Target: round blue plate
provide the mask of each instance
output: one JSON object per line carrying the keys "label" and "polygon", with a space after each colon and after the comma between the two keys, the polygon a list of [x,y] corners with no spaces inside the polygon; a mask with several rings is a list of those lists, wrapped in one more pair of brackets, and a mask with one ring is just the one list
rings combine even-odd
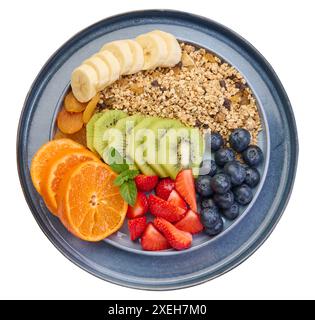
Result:
{"label": "round blue plate", "polygon": [[[251,255],[265,240],[271,232],[280,218],[289,198],[293,185],[296,170],[298,154],[298,140],[294,117],[289,100],[279,80],[270,65],[251,45],[238,35],[216,22],[188,13],[164,10],[153,10],[126,13],[103,20],[78,33],[60,48],[49,60],[40,72],[33,84],[26,99],[20,120],[17,138],[17,161],[21,184],[28,204],[37,222],[50,241],[70,260],[87,271],[105,280],[128,287],[156,290],[176,289],[191,286],[214,278],[235,267]],[[73,69],[108,41],[133,37],[153,29],[160,29],[170,32],[180,39],[210,50],[238,69],[247,81],[256,97],[263,125],[263,129],[259,137],[259,143],[265,153],[265,163],[261,169],[262,180],[256,191],[254,201],[232,225],[227,224],[223,233],[212,239],[203,235],[195,237],[193,247],[186,251],[144,252],[138,245],[129,241],[123,228],[120,232],[103,241],[96,243],[84,242],[72,236],[54,216],[50,214],[32,184],[29,171],[30,162],[34,154],[40,146],[51,138],[55,128],[55,118],[65,93],[68,89],[70,76]]]}

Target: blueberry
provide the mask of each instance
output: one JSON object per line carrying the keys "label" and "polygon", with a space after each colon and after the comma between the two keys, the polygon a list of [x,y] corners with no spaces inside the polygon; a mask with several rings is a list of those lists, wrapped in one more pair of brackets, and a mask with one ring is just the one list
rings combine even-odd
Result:
{"label": "blueberry", "polygon": [[223,230],[223,221],[219,213],[217,208],[208,208],[201,211],[201,221],[205,228],[206,233],[210,235],[211,236],[217,235],[219,233]]}
{"label": "blueberry", "polygon": [[211,177],[207,175],[203,175],[205,176],[199,176],[196,181],[196,190],[199,195],[203,197],[208,197],[212,195],[213,193],[211,186]]}
{"label": "blueberry", "polygon": [[213,192],[220,194],[223,194],[230,190],[231,186],[231,181],[229,176],[223,173],[220,173],[211,178],[211,185]]}
{"label": "blueberry", "polygon": [[246,205],[252,201],[253,195],[252,191],[248,185],[244,184],[243,185],[235,187],[233,190],[234,195],[236,202],[237,202],[241,205]]}
{"label": "blueberry", "polygon": [[205,209],[206,208],[215,208],[217,207],[213,199],[211,198],[205,198],[207,199],[203,199],[201,202],[201,208]]}
{"label": "blueberry", "polygon": [[253,145],[250,145],[242,154],[243,159],[247,165],[248,164],[249,166],[253,166],[255,167],[259,165],[263,160],[263,153],[261,149],[257,146]]}
{"label": "blueberry", "polygon": [[229,141],[231,146],[235,151],[240,152],[244,151],[249,145],[250,144],[251,136],[248,130],[241,128],[237,128],[239,129],[236,129],[231,133],[229,137]]}
{"label": "blueberry", "polygon": [[211,151],[216,151],[220,149],[223,146],[224,142],[224,141],[221,135],[220,134],[215,132],[216,133],[211,133],[210,137]]}
{"label": "blueberry", "polygon": [[239,205],[237,203],[233,203],[231,207],[223,210],[221,211],[224,216],[229,220],[233,220],[237,218],[239,214]]}
{"label": "blueberry", "polygon": [[249,187],[253,188],[257,186],[260,181],[260,175],[259,171],[255,168],[251,168],[249,166],[246,170],[246,174],[245,181],[244,181]]}
{"label": "blueberry", "polygon": [[216,164],[214,160],[205,160],[201,162],[199,173],[201,175],[203,175],[210,174],[208,175],[212,176],[216,173],[217,169],[217,168]]}
{"label": "blueberry", "polygon": [[235,159],[235,155],[234,151],[230,148],[220,148],[215,154],[215,161],[217,165],[223,167],[226,163],[234,160]]}
{"label": "blueberry", "polygon": [[234,202],[234,196],[232,192],[230,191],[226,192],[228,193],[222,194],[215,194],[213,198],[214,201],[219,208],[223,209],[227,209],[231,207]]}
{"label": "blueberry", "polygon": [[224,172],[231,178],[231,182],[233,186],[240,185],[244,182],[246,175],[246,171],[243,165],[238,161],[232,161],[227,163],[226,163],[224,167]]}

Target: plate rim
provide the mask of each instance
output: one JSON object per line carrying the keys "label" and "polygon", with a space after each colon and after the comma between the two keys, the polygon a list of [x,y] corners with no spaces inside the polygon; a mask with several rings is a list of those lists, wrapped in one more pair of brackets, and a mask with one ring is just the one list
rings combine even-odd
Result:
{"label": "plate rim", "polygon": [[[67,258],[79,267],[100,278],[109,282],[127,287],[138,289],[157,290],[170,290],[189,287],[211,280],[233,269],[246,260],[266,241],[282,216],[291,195],[297,170],[299,149],[298,142],[298,137],[295,119],[290,101],[277,75],[269,63],[256,48],[241,36],[227,27],[211,19],[183,11],[158,9],[159,10],[145,10],[131,11],[112,16],[101,20],[80,31],[73,36],[54,52],[41,69],[32,84],[26,97],[21,113],[18,126],[16,145],[17,151],[17,165],[20,182],[25,198],[32,213],[39,226],[47,237],[60,252]],[[27,191],[26,177],[23,173],[19,165],[21,161],[22,157],[20,145],[23,140],[22,133],[22,129],[24,120],[31,116],[31,112],[27,113],[28,102],[38,96],[42,83],[38,83],[47,70],[54,59],[70,46],[73,41],[76,41],[90,31],[96,29],[105,22],[108,24],[115,19],[119,19],[130,18],[131,15],[135,16],[142,15],[143,17],[160,15],[165,13],[168,17],[174,15],[185,20],[193,19],[206,24],[210,23],[241,42],[240,46],[246,46],[247,52],[249,48],[252,55],[268,68],[265,71],[272,79],[273,86],[275,87],[281,101],[285,101],[286,111],[292,120],[292,124],[291,129],[293,132],[290,138],[294,138],[294,146],[290,146],[296,151],[292,152],[290,166],[291,173],[285,187],[285,196],[282,197],[278,207],[278,214],[274,215],[266,227],[250,246],[243,251],[241,255],[236,257],[219,272],[209,277],[208,275],[202,276],[199,281],[194,280],[192,283],[187,283],[172,285],[165,287],[161,286],[157,288],[141,285],[129,284],[118,279],[111,279],[102,275],[98,274],[97,270],[90,269],[72,254],[66,251],[50,233],[47,227],[35,213],[36,207],[32,202]]]}

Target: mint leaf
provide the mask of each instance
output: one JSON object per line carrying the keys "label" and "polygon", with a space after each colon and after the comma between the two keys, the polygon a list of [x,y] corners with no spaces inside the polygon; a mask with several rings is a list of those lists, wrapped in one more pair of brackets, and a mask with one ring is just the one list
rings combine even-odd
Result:
{"label": "mint leaf", "polygon": [[128,169],[119,174],[114,181],[114,184],[117,186],[121,186],[123,183],[133,179],[139,174],[139,171],[137,170],[130,170]]}
{"label": "mint leaf", "polygon": [[129,205],[134,206],[136,201],[137,195],[137,189],[134,180],[130,180],[128,181],[123,183],[120,187],[120,193],[123,198]]}
{"label": "mint leaf", "polygon": [[123,172],[129,169],[129,166],[126,164],[116,164],[112,163],[114,164],[110,164],[111,169],[117,173],[118,173],[118,174]]}
{"label": "mint leaf", "polygon": [[108,163],[113,170],[117,173],[121,173],[129,169],[128,163],[127,165],[124,160],[120,154],[115,148],[111,147],[108,152],[108,156],[107,159]]}

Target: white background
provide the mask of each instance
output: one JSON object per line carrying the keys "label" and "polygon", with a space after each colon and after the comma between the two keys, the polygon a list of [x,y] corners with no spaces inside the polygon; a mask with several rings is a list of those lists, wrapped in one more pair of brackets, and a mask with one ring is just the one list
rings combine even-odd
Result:
{"label": "white background", "polygon": [[[37,1],[33,0],[23,1],[1,1],[0,16],[0,114],[1,160],[0,173],[0,298],[13,298],[44,299],[48,298],[73,299],[198,299],[315,298],[315,252],[314,165],[312,161],[314,157],[315,102],[314,33],[315,28],[313,0],[287,1],[252,1],[158,0],[113,0]],[[61,255],[40,230],[26,204],[20,186],[16,169],[15,144],[17,125],[24,99],[33,80],[49,56],[70,37],[87,26],[108,16],[126,11],[147,8],[170,8],[183,10],[209,17],[233,29],[253,44],[270,62],[279,76],[291,100],[294,110],[299,131],[300,151],[299,166],[294,190],[291,199],[283,217],[275,230],[265,244],[243,264],[227,274],[213,281],[189,289],[167,292],[150,292],[128,289],[102,281],[81,270]]]}

